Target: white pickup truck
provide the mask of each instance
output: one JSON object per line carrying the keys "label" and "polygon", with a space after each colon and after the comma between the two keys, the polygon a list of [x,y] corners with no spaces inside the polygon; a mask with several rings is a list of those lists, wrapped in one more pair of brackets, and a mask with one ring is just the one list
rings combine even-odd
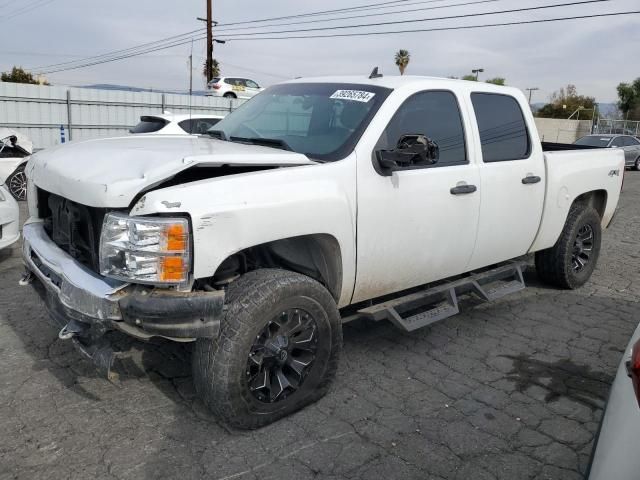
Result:
{"label": "white pickup truck", "polygon": [[541,144],[527,102],[520,90],[480,83],[421,77],[386,77],[372,76],[300,79],[272,86],[240,107],[203,136],[136,136],[75,142],[34,154],[27,167],[29,218],[24,227],[25,284],[31,282],[42,295],[52,315],[63,327],[58,337],[71,340],[104,371],[112,376],[114,356],[104,334],[115,329],[140,339],[162,337],[177,341],[193,341],[193,379],[201,398],[222,420],[239,427],[256,429],[322,397],[335,374],[342,343],[341,323],[355,318],[388,319],[408,332],[458,312],[457,296],[470,293],[488,301],[524,287],[518,259],[533,252],[540,279],[561,288],[578,288],[590,278],[598,258],[602,231],[611,221],[620,195],[624,165],[623,151]]}

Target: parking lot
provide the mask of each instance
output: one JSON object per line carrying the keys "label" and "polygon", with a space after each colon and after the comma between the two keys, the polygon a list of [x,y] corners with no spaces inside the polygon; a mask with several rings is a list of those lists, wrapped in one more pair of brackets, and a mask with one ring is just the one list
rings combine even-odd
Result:
{"label": "parking lot", "polygon": [[195,397],[189,366],[189,346],[133,344],[131,375],[114,384],[100,378],[68,342],[61,342],[33,289],[17,286],[22,271],[18,245],[0,253],[0,432],[0,478],[109,478],[120,479],[195,478],[232,479],[305,478],[564,479],[582,478],[612,379],[629,337],[638,321],[640,215],[635,208],[640,202],[640,173],[627,171],[624,192],[613,226],[605,233],[599,266],[588,285],[572,292],[554,290],[538,284],[534,272],[527,272],[528,289],[492,304],[467,305],[461,315],[410,334],[396,330],[391,324],[358,322],[344,326],[345,345],[337,380],[329,395],[315,405],[263,429],[251,432],[230,430],[218,424]]}

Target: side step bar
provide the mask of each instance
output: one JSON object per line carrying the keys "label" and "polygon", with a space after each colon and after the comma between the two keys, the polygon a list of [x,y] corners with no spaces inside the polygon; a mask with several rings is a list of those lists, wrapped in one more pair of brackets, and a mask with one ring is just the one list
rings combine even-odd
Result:
{"label": "side step bar", "polygon": [[358,310],[355,315],[344,318],[343,322],[364,318],[376,321],[389,320],[398,327],[409,332],[455,315],[459,313],[458,296],[471,293],[485,301],[494,301],[509,294],[525,289],[525,284],[522,272],[522,268],[526,262],[516,261],[479,273],[475,273],[454,281],[413,293]]}

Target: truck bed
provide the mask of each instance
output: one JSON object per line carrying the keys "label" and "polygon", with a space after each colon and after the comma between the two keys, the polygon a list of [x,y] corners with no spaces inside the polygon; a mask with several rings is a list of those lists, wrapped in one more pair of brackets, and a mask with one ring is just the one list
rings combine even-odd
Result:
{"label": "truck bed", "polygon": [[541,142],[543,151],[546,152],[560,151],[571,150],[587,150],[600,149],[600,147],[594,146],[581,145],[561,143],[551,142]]}

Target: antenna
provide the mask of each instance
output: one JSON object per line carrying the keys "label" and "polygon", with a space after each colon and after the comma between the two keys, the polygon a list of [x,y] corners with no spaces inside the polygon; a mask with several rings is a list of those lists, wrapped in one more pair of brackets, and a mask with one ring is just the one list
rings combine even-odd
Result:
{"label": "antenna", "polygon": [[369,77],[367,78],[371,79],[380,78],[384,76],[378,72],[378,67],[376,66],[372,71]]}

